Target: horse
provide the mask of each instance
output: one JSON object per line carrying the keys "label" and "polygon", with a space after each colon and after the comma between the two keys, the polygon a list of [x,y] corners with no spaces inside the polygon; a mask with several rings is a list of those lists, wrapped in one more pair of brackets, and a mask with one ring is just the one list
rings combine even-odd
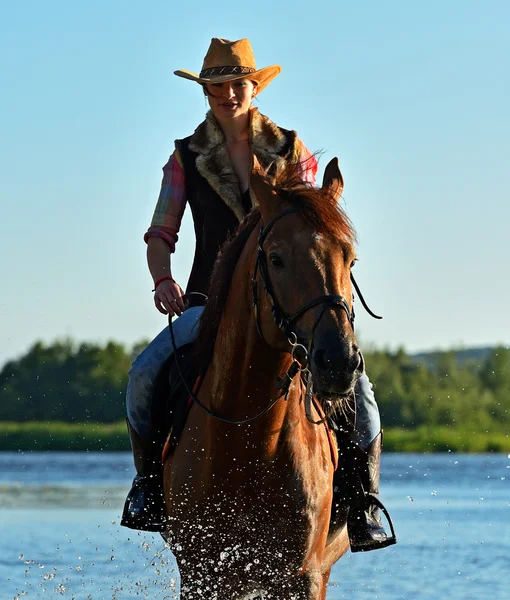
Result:
{"label": "horse", "polygon": [[164,536],[175,556],[181,577],[181,598],[245,599],[324,600],[332,565],[350,548],[346,528],[347,507],[342,507],[334,524],[330,523],[334,458],[327,429],[322,423],[329,408],[339,406],[351,393],[364,365],[354,336],[350,271],[355,259],[355,231],[344,211],[337,205],[344,185],[336,158],[325,169],[322,188],[314,188],[286,172],[271,181],[259,171],[251,174],[250,191],[258,206],[244,221],[233,240],[220,252],[211,281],[211,295],[203,313],[197,341],[203,375],[178,446],[164,461],[163,480],[168,527]]}

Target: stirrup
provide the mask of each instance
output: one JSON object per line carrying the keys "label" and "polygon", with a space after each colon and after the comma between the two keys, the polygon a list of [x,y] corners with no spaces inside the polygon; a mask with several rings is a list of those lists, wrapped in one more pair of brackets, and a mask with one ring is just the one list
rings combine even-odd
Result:
{"label": "stirrup", "polygon": [[[141,481],[147,478],[137,475],[134,480],[133,485],[125,501],[120,525],[131,529],[161,533],[166,531],[166,519],[163,506],[159,505],[154,500],[158,493],[140,485]],[[139,493],[143,496],[137,500],[140,502],[137,511],[131,510],[131,505],[135,494]]]}
{"label": "stirrup", "polygon": [[351,551],[352,553],[369,551],[378,549],[382,549],[397,543],[397,540],[392,520],[387,510],[380,500],[375,495],[370,493],[366,493],[364,498],[366,506],[374,504],[382,511],[388,522],[392,536],[387,536],[386,539],[365,544],[360,545],[352,544],[351,542]]}

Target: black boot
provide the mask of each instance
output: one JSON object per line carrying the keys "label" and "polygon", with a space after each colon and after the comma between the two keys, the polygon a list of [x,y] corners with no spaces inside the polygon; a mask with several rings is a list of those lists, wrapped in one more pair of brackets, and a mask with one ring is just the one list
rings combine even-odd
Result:
{"label": "black boot", "polygon": [[132,446],[135,466],[137,473],[133,481],[132,487],[126,499],[120,525],[133,529],[160,532],[165,531],[165,512],[161,456],[161,445],[153,440],[144,440],[137,434],[128,421],[128,429]]}
{"label": "black boot", "polygon": [[[397,542],[391,519],[385,508],[378,499],[380,475],[380,459],[382,447],[382,431],[370,445],[366,452],[362,451],[356,446],[353,451],[353,458],[355,477],[355,487],[354,494],[351,499],[347,521],[348,533],[352,552],[367,551],[384,548]],[[381,520],[379,509],[383,511],[389,523],[391,531],[391,537],[386,533]]]}
{"label": "black boot", "polygon": [[[332,525],[346,513],[342,509],[348,506],[347,519],[348,533],[352,552],[367,551],[386,547],[396,543],[396,539],[391,519],[388,513],[377,497],[380,477],[380,457],[382,445],[382,432],[376,437],[366,452],[361,451],[351,440],[351,435],[337,430],[337,434],[340,456],[340,465],[333,478],[333,496],[331,520]],[[379,513],[380,508],[390,523],[391,537],[385,532]]]}

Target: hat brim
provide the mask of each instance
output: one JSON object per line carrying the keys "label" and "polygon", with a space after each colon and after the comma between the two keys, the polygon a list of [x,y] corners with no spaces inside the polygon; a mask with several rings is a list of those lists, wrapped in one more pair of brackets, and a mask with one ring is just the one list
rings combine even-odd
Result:
{"label": "hat brim", "polygon": [[180,70],[174,71],[175,75],[186,79],[194,81],[200,84],[213,83],[221,83],[227,81],[232,81],[240,79],[248,79],[255,82],[257,85],[257,93],[263,90],[281,71],[281,67],[278,65],[273,65],[248,74],[236,75],[221,75],[212,77],[204,78],[188,70]]}

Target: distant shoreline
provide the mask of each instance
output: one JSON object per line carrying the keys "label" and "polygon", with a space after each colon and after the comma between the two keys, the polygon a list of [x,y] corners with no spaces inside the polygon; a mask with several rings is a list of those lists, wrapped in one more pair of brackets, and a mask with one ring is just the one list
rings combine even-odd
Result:
{"label": "distant shoreline", "polygon": [[[111,424],[97,423],[72,424],[61,422],[39,422],[33,421],[24,423],[10,422],[0,422],[0,451],[130,451],[130,445],[125,422]],[[464,453],[510,452],[510,434],[503,432],[491,432],[469,431],[445,427],[422,427],[416,429],[386,428],[384,432],[384,450],[388,452],[404,452],[437,453],[445,452]]]}

